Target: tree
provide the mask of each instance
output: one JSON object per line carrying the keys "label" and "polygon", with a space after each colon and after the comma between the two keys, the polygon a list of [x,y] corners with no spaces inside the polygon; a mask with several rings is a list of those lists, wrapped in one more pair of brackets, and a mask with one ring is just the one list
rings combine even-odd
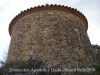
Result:
{"label": "tree", "polygon": [[100,61],[100,46],[98,45],[92,45],[93,50],[96,56],[96,60],[99,61]]}

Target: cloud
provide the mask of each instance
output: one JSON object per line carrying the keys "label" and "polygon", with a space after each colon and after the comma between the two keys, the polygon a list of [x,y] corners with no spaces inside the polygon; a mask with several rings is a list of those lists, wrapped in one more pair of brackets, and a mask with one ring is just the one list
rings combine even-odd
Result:
{"label": "cloud", "polygon": [[72,6],[75,6],[79,1],[80,0],[71,0],[70,4],[68,5]]}
{"label": "cloud", "polygon": [[96,25],[91,25],[91,27],[88,31],[88,32],[90,39],[90,40],[92,44],[96,44],[100,45],[100,41],[99,43],[100,39],[99,41],[100,37],[100,34],[99,36],[100,30]]}

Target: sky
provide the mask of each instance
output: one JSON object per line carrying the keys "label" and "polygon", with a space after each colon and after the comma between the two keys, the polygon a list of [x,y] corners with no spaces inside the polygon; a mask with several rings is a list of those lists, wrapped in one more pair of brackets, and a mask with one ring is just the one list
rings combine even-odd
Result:
{"label": "sky", "polygon": [[84,14],[88,21],[88,35],[91,42],[91,44],[96,44],[100,45],[100,0],[0,0],[0,60],[5,60],[7,56],[8,51],[10,42],[10,38],[8,30],[9,26],[9,24],[14,17],[19,13],[24,10],[28,9],[28,8],[40,5],[51,4],[58,4],[68,6],[74,8],[75,8]]}

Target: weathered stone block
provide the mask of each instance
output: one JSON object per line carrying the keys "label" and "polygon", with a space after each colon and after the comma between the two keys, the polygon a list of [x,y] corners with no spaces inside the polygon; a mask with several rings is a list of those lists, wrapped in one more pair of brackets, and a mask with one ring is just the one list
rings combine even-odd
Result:
{"label": "weathered stone block", "polygon": [[[94,61],[93,53],[91,49],[91,44],[87,35],[87,25],[85,17],[81,14],[75,10],[74,11],[72,14],[72,9],[68,8],[70,9],[68,9],[64,7],[60,7],[63,8],[57,7],[57,10],[52,8],[53,7],[46,9],[46,7],[44,7],[45,9],[44,10],[35,12],[30,10],[31,11],[25,11],[29,14],[25,15],[23,14],[23,13],[18,16],[20,16],[18,20],[17,18],[17,22],[14,22],[12,30],[10,26],[10,28],[11,40],[9,49],[8,60],[15,60],[18,58],[20,58],[20,60],[27,60],[30,55],[33,55],[34,58],[38,58],[43,60],[42,61],[48,60],[47,61],[46,65],[44,66],[49,68],[57,65],[60,64],[59,68],[75,68],[76,66],[81,67],[87,67],[93,64],[92,62]],[[25,16],[22,16],[20,15],[24,15]]]}

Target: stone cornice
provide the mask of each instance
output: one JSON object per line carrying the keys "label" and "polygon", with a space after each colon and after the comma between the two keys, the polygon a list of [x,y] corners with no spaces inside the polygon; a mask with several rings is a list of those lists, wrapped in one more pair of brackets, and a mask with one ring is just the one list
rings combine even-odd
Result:
{"label": "stone cornice", "polygon": [[53,5],[52,4],[50,5],[47,4],[44,6],[45,5],[39,6],[25,10],[20,13],[16,16],[14,17],[9,26],[9,33],[11,36],[12,30],[13,28],[16,23],[17,21],[18,23],[18,19],[19,20],[23,17],[29,14],[36,12],[48,10],[57,10],[67,12],[75,15],[80,18],[83,22],[86,28],[87,31],[88,27],[88,23],[86,18],[81,12],[77,11],[78,10],[67,6],[62,6],[64,5],[60,6],[62,5],[55,5],[57,4]]}

